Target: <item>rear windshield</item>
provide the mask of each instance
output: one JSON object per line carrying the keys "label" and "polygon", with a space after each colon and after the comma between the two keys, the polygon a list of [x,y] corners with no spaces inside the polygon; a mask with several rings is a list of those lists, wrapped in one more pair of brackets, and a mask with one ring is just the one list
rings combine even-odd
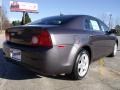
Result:
{"label": "rear windshield", "polygon": [[65,24],[69,22],[75,18],[77,17],[69,16],[53,16],[55,17],[50,17],[41,19],[33,22],[31,23],[28,24],[30,25],[60,25]]}

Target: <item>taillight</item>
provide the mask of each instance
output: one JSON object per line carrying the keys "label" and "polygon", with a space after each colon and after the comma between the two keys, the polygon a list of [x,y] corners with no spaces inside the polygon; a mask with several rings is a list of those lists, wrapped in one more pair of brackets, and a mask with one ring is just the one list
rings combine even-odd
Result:
{"label": "taillight", "polygon": [[10,34],[6,31],[5,33],[6,41],[9,41],[10,39]]}
{"label": "taillight", "polygon": [[38,35],[32,37],[32,45],[35,46],[39,46],[48,47],[52,47],[52,42],[51,37],[48,31],[45,30],[43,31]]}

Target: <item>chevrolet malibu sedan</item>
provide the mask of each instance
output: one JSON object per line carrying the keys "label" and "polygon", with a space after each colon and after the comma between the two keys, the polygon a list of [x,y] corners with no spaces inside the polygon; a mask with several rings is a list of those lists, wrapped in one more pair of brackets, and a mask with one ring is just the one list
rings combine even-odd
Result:
{"label": "chevrolet malibu sedan", "polygon": [[114,34],[113,30],[109,30],[109,29],[106,24],[105,24],[100,20],[94,17],[86,15],[63,15],[59,16],[55,16],[44,18],[28,24],[26,25],[14,27],[7,29],[5,33],[6,35],[6,40],[3,45],[3,49],[4,55],[7,61],[16,62],[14,63],[20,64],[26,67],[39,73],[41,73],[49,75],[56,75],[63,74],[63,73],[69,76],[73,79],[81,79],[87,74],[90,63],[100,58],[107,56],[115,56],[117,52],[118,42],[118,40]]}

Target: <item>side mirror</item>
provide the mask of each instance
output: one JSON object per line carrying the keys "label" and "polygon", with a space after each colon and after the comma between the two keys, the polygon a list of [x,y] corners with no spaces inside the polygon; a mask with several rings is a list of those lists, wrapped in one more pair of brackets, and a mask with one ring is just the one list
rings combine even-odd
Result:
{"label": "side mirror", "polygon": [[117,32],[117,30],[115,29],[111,29],[110,31],[106,31],[107,34],[116,34]]}

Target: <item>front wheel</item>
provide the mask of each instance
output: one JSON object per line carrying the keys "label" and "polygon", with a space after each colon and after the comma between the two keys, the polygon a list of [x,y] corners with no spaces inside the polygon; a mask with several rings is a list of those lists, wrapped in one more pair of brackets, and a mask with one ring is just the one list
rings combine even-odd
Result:
{"label": "front wheel", "polygon": [[88,51],[87,51],[84,49],[83,48],[77,56],[76,61],[74,65],[72,73],[70,74],[72,79],[78,80],[81,79],[87,74],[89,66],[90,57]]}
{"label": "front wheel", "polygon": [[112,57],[116,56],[118,48],[117,43],[115,43],[112,53],[108,56]]}

